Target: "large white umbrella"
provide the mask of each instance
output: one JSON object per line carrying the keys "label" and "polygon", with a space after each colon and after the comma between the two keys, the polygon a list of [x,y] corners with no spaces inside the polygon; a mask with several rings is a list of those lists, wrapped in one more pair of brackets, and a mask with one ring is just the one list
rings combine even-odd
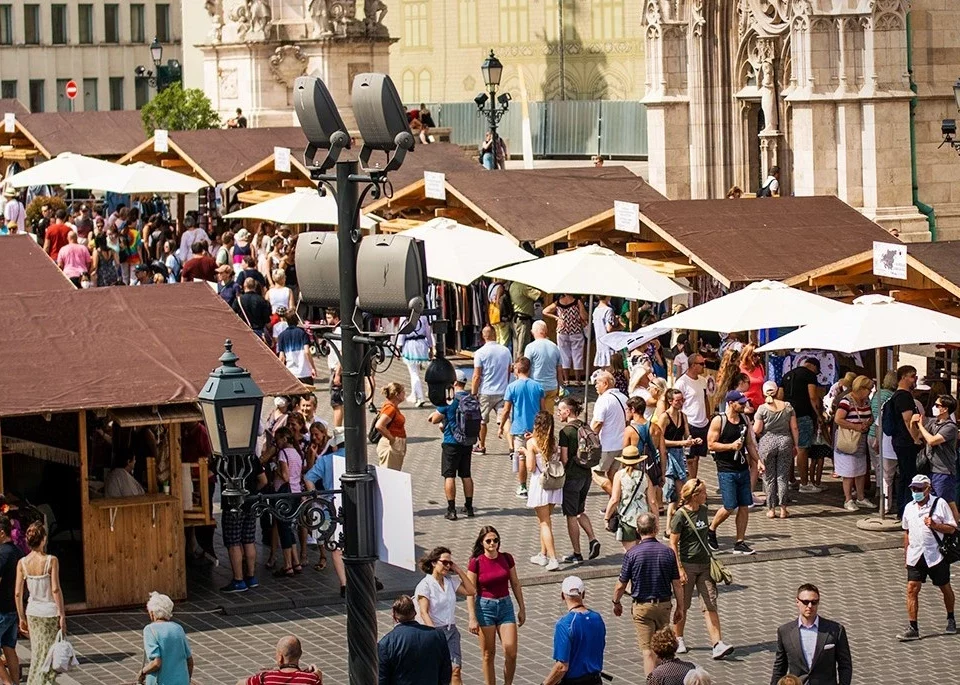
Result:
{"label": "large white umbrella", "polygon": [[57,185],[66,186],[79,183],[88,177],[111,172],[122,167],[121,165],[95,158],[69,152],[65,152],[49,160],[13,175],[4,182],[18,188],[45,185]]}
{"label": "large white umbrella", "polygon": [[114,168],[86,176],[76,181],[72,187],[126,194],[188,194],[195,193],[208,185],[206,181],[168,169],[151,165],[144,162],[137,162],[127,165],[114,165]]}
{"label": "large white umbrella", "polygon": [[[246,207],[228,214],[223,218],[230,219],[253,219],[293,225],[302,224],[315,224],[338,225],[338,209],[335,198],[329,194],[322,196],[314,188],[296,188],[295,192]],[[361,228],[372,228],[376,222],[362,214],[360,220]]]}
{"label": "large white umbrella", "polygon": [[622,332],[620,331],[608,333],[600,338],[599,342],[614,350],[620,350],[625,349],[629,352],[666,333],[670,332],[671,328],[662,327],[658,321],[657,323],[639,329],[633,332]]}
{"label": "large white umbrella", "polygon": [[428,277],[464,285],[468,285],[489,271],[505,265],[535,260],[536,256],[527,252],[502,235],[460,224],[450,218],[437,218],[405,231],[403,235],[422,240],[425,248]]}
{"label": "large white umbrella", "polygon": [[687,290],[665,276],[643,265],[598,245],[592,245],[493,271],[487,275],[506,280],[524,283],[544,292],[557,294],[562,293],[593,295],[606,295],[645,301],[660,302],[674,296],[686,294]]}
{"label": "large white umbrella", "polygon": [[824,349],[850,354],[860,351],[893,346],[930,343],[960,343],[960,319],[928,309],[900,302],[884,295],[872,294],[859,297],[852,304],[771,342],[758,349],[762,352],[789,349]]}
{"label": "large white umbrella", "polygon": [[763,280],[660,321],[655,325],[672,329],[682,329],[723,332],[760,330],[764,329],[807,325],[821,320],[825,315],[849,309],[849,305],[831,299],[790,287],[778,281]]}

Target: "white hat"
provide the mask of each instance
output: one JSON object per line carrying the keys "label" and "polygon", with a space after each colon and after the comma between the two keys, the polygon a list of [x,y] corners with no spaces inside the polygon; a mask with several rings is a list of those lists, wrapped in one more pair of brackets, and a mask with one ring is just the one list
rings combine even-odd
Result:
{"label": "white hat", "polygon": [[345,429],[342,427],[334,427],[332,431],[332,439],[334,444],[339,446],[344,444],[345,440]]}
{"label": "white hat", "polygon": [[931,482],[930,478],[926,475],[922,474],[916,474],[912,479],[910,483],[910,487],[917,486],[930,486]]}
{"label": "white hat", "polygon": [[248,241],[251,236],[250,232],[245,228],[241,228],[234,236],[236,240],[241,241]]}
{"label": "white hat", "polygon": [[762,391],[763,395],[774,394],[778,391],[778,386],[776,382],[771,380],[765,381],[762,386]]}
{"label": "white hat", "polygon": [[585,589],[584,583],[581,578],[574,576],[568,576],[563,581],[561,591],[565,596],[576,597],[581,597],[584,595]]}
{"label": "white hat", "polygon": [[288,405],[288,401],[283,397],[275,397],[274,404],[276,408],[281,409]]}
{"label": "white hat", "polygon": [[465,373],[461,368],[457,368],[455,372],[456,378],[456,383],[461,384],[465,384],[467,381],[467,377]]}

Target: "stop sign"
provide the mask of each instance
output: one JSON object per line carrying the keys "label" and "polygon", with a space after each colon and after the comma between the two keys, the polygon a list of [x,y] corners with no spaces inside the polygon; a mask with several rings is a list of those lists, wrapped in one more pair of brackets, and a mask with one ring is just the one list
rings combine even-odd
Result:
{"label": "stop sign", "polygon": [[72,100],[75,99],[78,94],[78,88],[77,83],[73,80],[71,80],[66,83],[65,88],[65,93],[68,98]]}

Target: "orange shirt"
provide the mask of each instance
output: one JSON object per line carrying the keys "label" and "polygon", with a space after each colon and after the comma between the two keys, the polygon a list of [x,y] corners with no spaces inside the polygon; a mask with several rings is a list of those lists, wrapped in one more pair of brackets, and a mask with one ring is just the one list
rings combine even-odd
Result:
{"label": "orange shirt", "polygon": [[400,411],[398,407],[390,402],[384,402],[380,409],[381,414],[386,416],[390,419],[388,426],[390,433],[395,437],[406,438],[407,436],[405,429],[405,417]]}

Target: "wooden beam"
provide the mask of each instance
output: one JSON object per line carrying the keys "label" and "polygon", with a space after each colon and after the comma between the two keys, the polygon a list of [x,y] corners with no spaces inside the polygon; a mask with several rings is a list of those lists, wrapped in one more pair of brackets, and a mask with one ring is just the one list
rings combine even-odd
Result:
{"label": "wooden beam", "polygon": [[626,252],[631,253],[660,252],[675,252],[674,248],[670,243],[663,241],[653,241],[649,242],[628,242],[626,245]]}
{"label": "wooden beam", "polygon": [[29,139],[25,137],[16,136],[12,136],[9,141],[9,144],[15,147],[32,147],[33,145]]}
{"label": "wooden beam", "polygon": [[159,159],[161,168],[181,168],[190,166],[187,162],[181,159],[177,158],[171,159]]}
{"label": "wooden beam", "polygon": [[313,187],[315,186],[310,180],[304,179],[282,179],[281,184],[281,188]]}
{"label": "wooden beam", "polygon": [[927,300],[938,300],[952,298],[952,294],[947,292],[941,288],[933,288],[929,289],[891,289],[889,292],[890,296],[901,302],[917,302]]}
{"label": "wooden beam", "polygon": [[864,285],[878,282],[879,277],[872,274],[855,275],[839,274],[832,274],[808,278],[808,286],[826,286],[831,285],[835,286],[842,285],[850,286],[859,285]]}
{"label": "wooden beam", "polygon": [[264,172],[259,172],[246,175],[243,179],[247,182],[259,182],[276,180],[278,176],[277,172],[273,171],[268,171]]}

